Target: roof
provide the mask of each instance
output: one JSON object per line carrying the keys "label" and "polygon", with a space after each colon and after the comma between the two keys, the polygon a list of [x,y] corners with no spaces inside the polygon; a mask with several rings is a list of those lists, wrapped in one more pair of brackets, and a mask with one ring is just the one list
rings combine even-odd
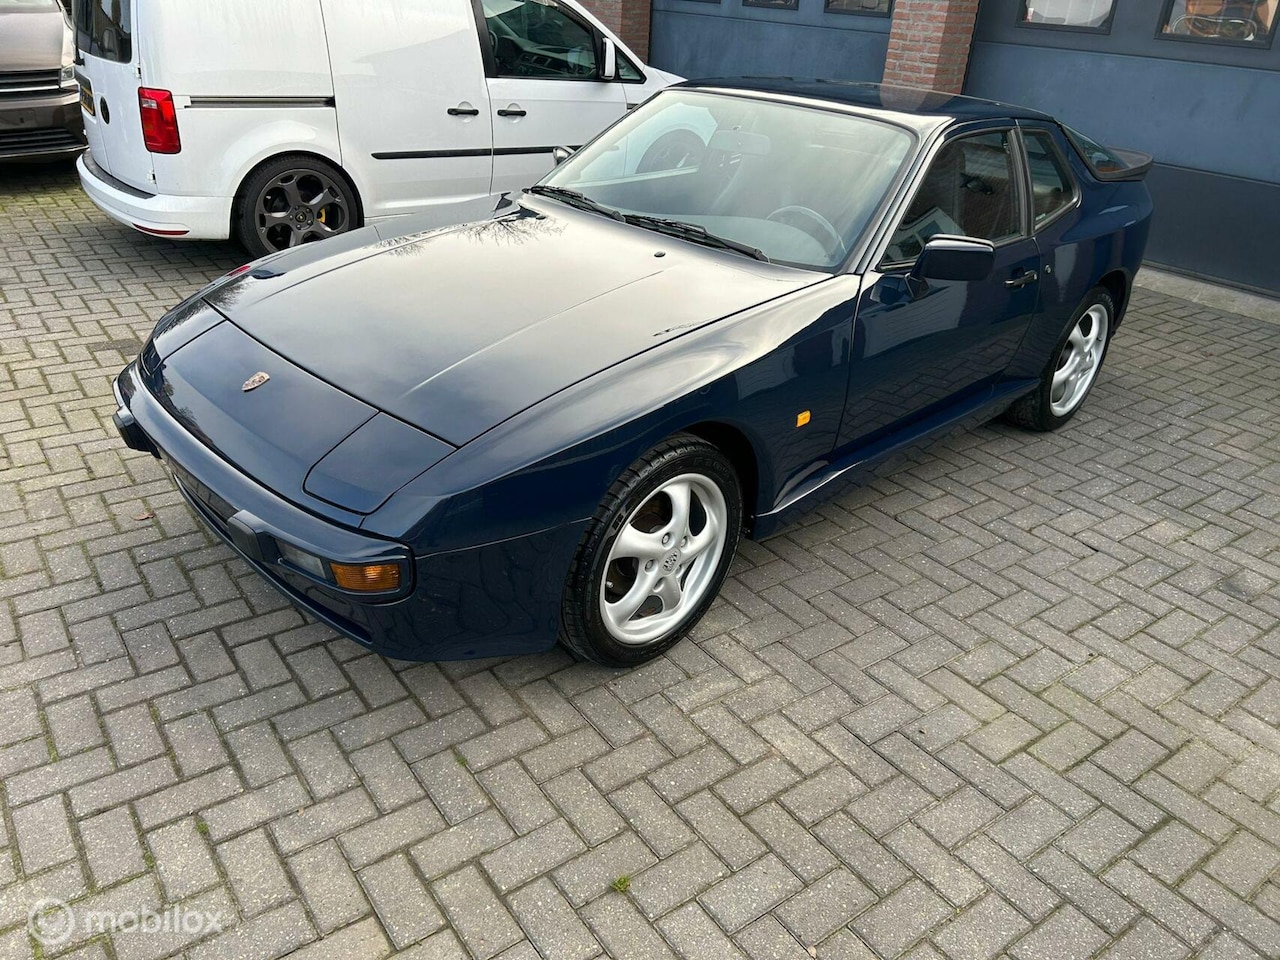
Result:
{"label": "roof", "polygon": [[683,86],[720,88],[800,97],[874,110],[883,110],[924,117],[952,118],[956,120],[1021,119],[1045,121],[1054,119],[1039,111],[995,101],[915,88],[838,80],[798,79],[787,77],[739,77],[735,78],[712,78],[686,81]]}

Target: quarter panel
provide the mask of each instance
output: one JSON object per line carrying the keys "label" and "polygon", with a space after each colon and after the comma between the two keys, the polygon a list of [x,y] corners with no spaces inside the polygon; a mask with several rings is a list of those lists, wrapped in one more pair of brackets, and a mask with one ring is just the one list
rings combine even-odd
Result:
{"label": "quarter panel", "polygon": [[158,192],[178,196],[213,196],[233,198],[248,173],[264,160],[287,153],[309,152],[341,166],[336,116],[333,107],[245,107],[191,106],[188,99],[179,101],[178,122],[183,152],[170,155],[152,154]]}
{"label": "quarter panel", "polygon": [[1149,231],[1153,205],[1145,184],[1139,181],[1104,183],[1093,179],[1078,154],[1053,131],[1082,190],[1081,205],[1037,234],[1043,265],[1040,282],[1041,308],[1007,374],[1014,379],[1039,377],[1059,337],[1087,293],[1107,274],[1120,271],[1130,286],[1141,263]]}
{"label": "quarter panel", "polygon": [[194,4],[188,0],[148,0],[139,12],[134,41],[140,44],[144,73],[151,84],[171,90],[175,96],[274,97],[327,97],[333,94],[326,37],[318,0],[221,0]]}

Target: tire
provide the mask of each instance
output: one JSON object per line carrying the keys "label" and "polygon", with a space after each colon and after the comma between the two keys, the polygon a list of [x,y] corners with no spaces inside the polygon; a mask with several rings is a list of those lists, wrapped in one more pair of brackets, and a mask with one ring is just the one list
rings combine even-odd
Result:
{"label": "tire", "polygon": [[[1073,316],[1054,348],[1036,390],[1015,402],[1005,414],[1005,419],[1020,427],[1043,432],[1056,430],[1069,421],[1080,409],[1092,388],[1103,363],[1115,326],[1116,313],[1113,298],[1106,289],[1099,287],[1091,290]],[[1076,356],[1089,365],[1078,374],[1078,379],[1067,377],[1059,389],[1055,379]]]}
{"label": "tire", "polygon": [[362,225],[362,212],[358,196],[349,178],[334,165],[310,155],[292,154],[275,158],[253,171],[241,186],[232,210],[232,233],[254,260],[275,251],[345,233]]}
{"label": "tire", "polygon": [[[681,433],[659,444],[622,473],[605,496],[583,538],[569,573],[562,601],[562,641],[580,658],[615,667],[634,666],[655,658],[680,640],[704,615],[720,589],[736,551],[741,532],[743,507],[740,483],[732,464],[716,447],[696,437]],[[687,508],[682,525],[675,507],[688,489]],[[630,531],[627,541],[619,543],[625,528]]]}

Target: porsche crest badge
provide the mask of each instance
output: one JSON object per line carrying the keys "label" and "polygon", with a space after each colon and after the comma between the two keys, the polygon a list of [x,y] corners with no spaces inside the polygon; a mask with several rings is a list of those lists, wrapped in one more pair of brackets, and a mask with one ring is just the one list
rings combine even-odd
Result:
{"label": "porsche crest badge", "polygon": [[243,383],[242,390],[246,392],[253,390],[265,383],[270,379],[269,375],[265,372],[259,371]]}

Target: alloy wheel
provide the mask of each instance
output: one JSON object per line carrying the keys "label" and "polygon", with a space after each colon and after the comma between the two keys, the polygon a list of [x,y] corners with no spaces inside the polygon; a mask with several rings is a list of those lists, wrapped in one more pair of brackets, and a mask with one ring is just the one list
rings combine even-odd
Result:
{"label": "alloy wheel", "polygon": [[1109,331],[1109,312],[1105,305],[1096,302],[1080,317],[1059,354],[1051,382],[1049,399],[1052,415],[1059,417],[1069,414],[1081,403],[1088,392],[1099,370]]}
{"label": "alloy wheel", "polygon": [[714,481],[700,474],[688,473],[671,478],[651,493],[628,517],[611,546],[600,590],[600,610],[606,630],[620,643],[631,645],[646,644],[667,634],[700,605],[715,577],[728,533],[728,511],[724,495]]}
{"label": "alloy wheel", "polygon": [[343,187],[324,173],[308,169],[290,169],[272,179],[258,195],[255,210],[255,227],[262,242],[271,252],[327,238],[346,231],[350,224],[349,204]]}

